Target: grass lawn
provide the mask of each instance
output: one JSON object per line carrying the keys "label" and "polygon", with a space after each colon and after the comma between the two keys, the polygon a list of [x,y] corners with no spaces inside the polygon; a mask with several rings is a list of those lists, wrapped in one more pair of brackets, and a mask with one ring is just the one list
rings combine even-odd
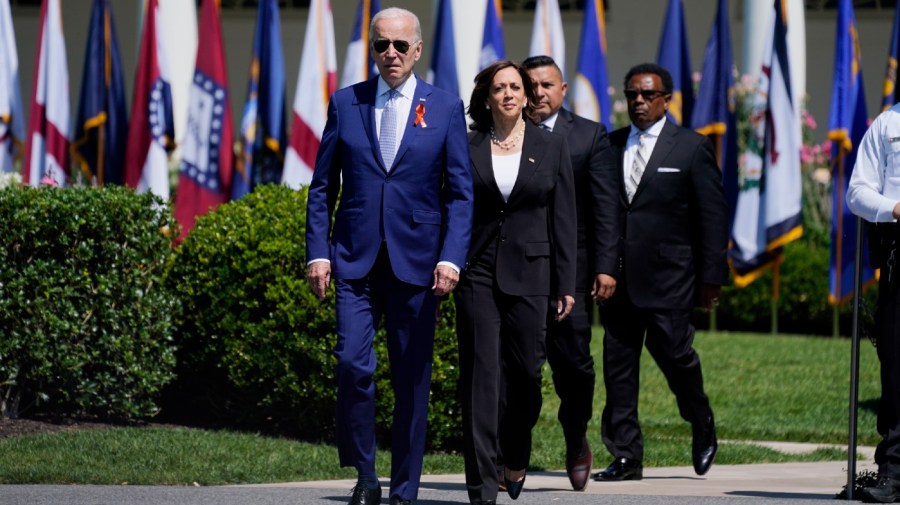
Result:
{"label": "grass lawn", "polygon": [[[0,439],[0,483],[185,484],[261,483],[355,477],[354,469],[339,469],[334,447],[232,432],[216,432],[193,429],[152,427],[71,431]],[[707,391],[716,414],[719,440],[769,440],[847,444],[850,340],[752,334],[699,333],[695,345],[702,359]],[[647,352],[642,362],[640,414],[645,437],[645,466],[690,465],[690,426],[679,417],[674,398]],[[564,466],[564,445],[556,413],[558,402],[548,379],[542,415],[534,432],[533,469],[558,469]],[[874,406],[879,394],[878,365],[873,347],[865,340],[861,345],[859,443],[873,446],[877,441]],[[806,455],[789,455],[744,443],[720,443],[717,464],[846,459],[846,451],[829,449]],[[596,329],[593,345],[598,371],[594,416],[588,436],[595,453],[595,467],[605,466],[609,459],[600,441],[599,416],[605,397],[599,371],[602,330]],[[425,473],[460,473],[463,468],[462,457],[456,454],[433,454],[426,456]],[[389,475],[389,452],[378,453],[378,474]]]}

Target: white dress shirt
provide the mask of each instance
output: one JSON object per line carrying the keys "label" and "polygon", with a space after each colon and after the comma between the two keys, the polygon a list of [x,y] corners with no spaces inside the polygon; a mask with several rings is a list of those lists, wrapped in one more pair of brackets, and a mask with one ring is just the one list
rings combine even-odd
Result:
{"label": "white dress shirt", "polygon": [[640,133],[645,133],[646,155],[646,160],[649,160],[662,129],[666,121],[666,116],[662,116],[664,117],[645,130],[642,131],[632,124],[630,133],[627,140],[623,160],[623,175],[626,181],[630,177],[637,150],[640,144],[639,137]]}
{"label": "white dress shirt", "polygon": [[[406,81],[397,88],[398,94],[395,98],[396,102],[397,110],[396,118],[397,122],[396,128],[398,148],[403,137],[409,116],[413,98],[417,85],[417,80],[415,75],[411,75]],[[376,94],[375,109],[375,128],[380,140],[381,124],[381,120],[385,106],[389,96],[390,86],[379,76]]]}
{"label": "white dress shirt", "polygon": [[900,104],[896,104],[875,119],[864,136],[858,150],[856,162],[850,180],[845,202],[853,213],[869,222],[895,222],[892,213],[894,207],[900,199]]}

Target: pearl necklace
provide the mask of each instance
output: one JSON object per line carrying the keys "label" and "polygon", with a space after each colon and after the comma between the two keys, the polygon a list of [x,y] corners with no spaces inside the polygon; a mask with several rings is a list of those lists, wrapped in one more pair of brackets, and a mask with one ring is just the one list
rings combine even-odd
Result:
{"label": "pearl necklace", "polygon": [[522,127],[514,134],[510,136],[504,141],[500,141],[496,136],[493,126],[491,126],[490,131],[491,142],[503,150],[511,150],[517,146],[524,135],[525,126],[523,120],[521,123]]}

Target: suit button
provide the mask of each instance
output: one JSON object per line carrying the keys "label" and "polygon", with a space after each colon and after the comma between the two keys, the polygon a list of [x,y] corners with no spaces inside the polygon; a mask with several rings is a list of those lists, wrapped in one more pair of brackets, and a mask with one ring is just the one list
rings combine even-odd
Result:
{"label": "suit button", "polygon": [[504,242],[506,241],[506,237],[505,235],[501,235],[500,238],[500,242]]}

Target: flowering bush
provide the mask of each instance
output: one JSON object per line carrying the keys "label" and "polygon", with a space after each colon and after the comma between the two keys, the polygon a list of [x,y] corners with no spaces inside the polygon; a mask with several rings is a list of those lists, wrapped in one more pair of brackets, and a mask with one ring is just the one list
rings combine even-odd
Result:
{"label": "flowering bush", "polygon": [[21,175],[17,172],[0,172],[0,189],[8,187],[21,185],[22,181]]}

